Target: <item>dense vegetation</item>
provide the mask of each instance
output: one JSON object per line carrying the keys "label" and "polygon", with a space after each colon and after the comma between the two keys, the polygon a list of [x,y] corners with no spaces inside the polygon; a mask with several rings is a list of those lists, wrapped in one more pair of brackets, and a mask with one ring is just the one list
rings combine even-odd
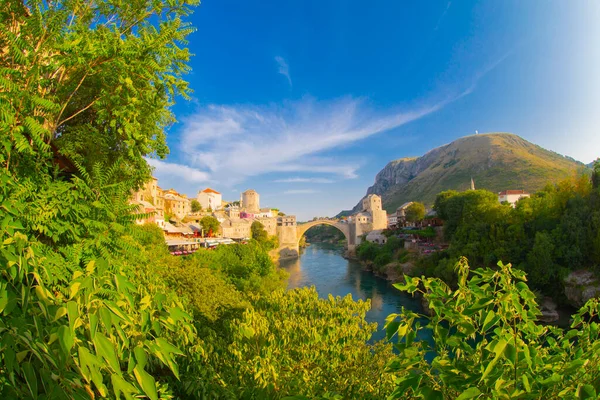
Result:
{"label": "dense vegetation", "polygon": [[265,228],[263,224],[258,221],[253,221],[251,225],[251,237],[262,246],[263,249],[267,250],[271,250],[275,249],[279,247],[279,239],[277,235],[269,235]]}
{"label": "dense vegetation", "polygon": [[467,257],[473,266],[493,267],[498,261],[510,262],[528,274],[530,285],[546,294],[559,298],[564,291],[564,278],[569,272],[583,268],[596,272],[600,266],[600,193],[596,182],[600,167],[597,163],[592,180],[586,175],[563,181],[555,185],[550,184],[530,197],[520,200],[514,208],[506,204],[499,204],[494,193],[481,190],[461,192],[449,191],[440,193],[434,205],[438,215],[445,221],[444,232],[446,239],[450,244],[448,251],[423,260],[418,274],[442,277],[448,282],[457,282],[453,267],[461,256]]}
{"label": "dense vegetation", "polygon": [[[396,387],[390,398],[397,399],[552,399],[595,399],[600,391],[600,343],[598,319],[599,304],[597,299],[591,300],[574,316],[570,329],[566,331],[555,327],[537,324],[536,319],[540,314],[534,295],[527,286],[524,273],[500,262],[495,269],[484,268],[471,271],[463,257],[456,266],[457,278],[457,290],[453,289],[438,279],[426,278],[407,278],[406,283],[397,287],[410,293],[420,292],[428,301],[432,316],[424,327],[420,316],[408,310],[388,317],[386,329],[388,337],[396,336],[398,355],[389,365],[389,371],[397,374]],[[433,341],[416,341],[417,334],[424,329],[431,330]],[[432,354],[434,358],[429,363],[426,356]]]}
{"label": "dense vegetation", "polygon": [[307,230],[304,235],[308,243],[320,243],[324,242],[329,243],[345,243],[346,241],[343,233],[338,229],[332,226],[328,225],[317,225]]}
{"label": "dense vegetation", "polygon": [[599,388],[597,302],[590,301],[575,318],[572,331],[564,332],[535,325],[536,306],[520,272],[503,266],[498,270],[479,270],[468,283],[466,263],[460,263],[457,292],[437,280],[408,280],[406,291],[423,290],[435,312],[428,325],[435,332],[436,356],[431,364],[423,360],[427,344],[415,341],[416,316],[404,310],[401,322],[390,318],[388,334],[398,333],[398,359],[388,343],[367,344],[375,326],[364,321],[369,302],[353,302],[350,297],[319,299],[314,289],[284,291],[285,277],[273,264],[260,241],[199,251],[187,257],[171,257],[156,225],[136,226],[136,208],[128,203],[131,192],[149,178],[149,168],[143,157],[167,154],[163,130],[173,119],[168,107],[176,96],[187,93],[181,74],[187,70],[188,51],[181,46],[190,30],[182,20],[195,0],[125,2],[120,0],[65,1],[49,2],[8,0],[0,13],[0,236],[0,397],[53,399],[138,398],[232,398],[383,398],[390,394],[402,398],[501,396],[548,398],[594,397]]}
{"label": "dense vegetation", "polygon": [[368,266],[372,267],[375,272],[383,272],[385,266],[393,262],[398,263],[407,262],[409,254],[404,248],[404,241],[395,236],[389,236],[385,244],[381,245],[364,240],[357,248],[356,253],[359,260]]}

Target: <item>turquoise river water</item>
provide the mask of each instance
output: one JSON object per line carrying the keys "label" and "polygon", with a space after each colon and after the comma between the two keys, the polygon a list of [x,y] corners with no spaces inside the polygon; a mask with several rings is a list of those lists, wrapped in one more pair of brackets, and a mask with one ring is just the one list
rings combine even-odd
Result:
{"label": "turquoise river water", "polygon": [[[336,296],[344,296],[351,293],[353,299],[371,299],[371,310],[367,313],[366,318],[369,322],[375,322],[379,325],[377,332],[373,335],[372,340],[377,340],[385,338],[384,324],[386,317],[390,314],[400,312],[402,306],[422,314],[422,307],[418,299],[397,290],[386,280],[375,276],[373,273],[363,270],[359,263],[342,257],[344,249],[339,246],[319,243],[311,245],[303,251],[298,259],[282,260],[279,265],[290,273],[288,289],[310,286],[315,286],[321,298],[326,298],[330,293]],[[427,339],[427,332],[421,332],[424,336],[419,339]]]}

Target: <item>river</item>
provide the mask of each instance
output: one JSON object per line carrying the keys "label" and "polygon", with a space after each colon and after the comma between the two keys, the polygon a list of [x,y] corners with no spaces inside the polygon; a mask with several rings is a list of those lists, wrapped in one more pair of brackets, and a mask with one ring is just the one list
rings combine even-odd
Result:
{"label": "river", "polygon": [[[351,293],[353,299],[371,299],[371,310],[367,313],[366,318],[369,322],[375,322],[379,325],[377,332],[373,335],[372,340],[377,340],[385,338],[385,332],[384,328],[385,318],[390,314],[400,312],[402,306],[413,311],[422,313],[423,309],[418,299],[397,290],[386,280],[375,276],[370,272],[364,271],[359,263],[342,257],[344,249],[342,247],[323,243],[317,243],[305,248],[298,259],[280,260],[280,266],[288,271],[290,275],[288,283],[288,289],[310,286],[314,286],[318,292],[320,297],[325,298],[331,293],[335,296],[344,296]],[[421,331],[425,337],[418,337],[425,340],[428,333]]]}

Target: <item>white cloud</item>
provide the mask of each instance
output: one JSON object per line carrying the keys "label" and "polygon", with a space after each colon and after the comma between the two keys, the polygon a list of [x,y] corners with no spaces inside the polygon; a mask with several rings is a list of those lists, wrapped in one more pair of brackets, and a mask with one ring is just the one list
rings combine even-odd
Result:
{"label": "white cloud", "polygon": [[279,183],[314,183],[323,184],[334,183],[335,181],[331,179],[323,178],[305,178],[295,177],[297,178],[293,178],[279,179],[275,180],[272,182]]}
{"label": "white cloud", "polygon": [[147,158],[146,160],[150,166],[154,167],[154,171],[153,175],[160,179],[162,178],[168,181],[183,181],[193,183],[201,183],[210,181],[208,173],[183,165],[161,161],[157,159],[153,159]]}
{"label": "white cloud", "polygon": [[325,102],[307,98],[277,106],[254,106],[250,105],[222,106],[213,105],[199,109],[195,114],[184,119],[180,137],[179,149],[182,153],[181,159],[192,167],[210,174],[211,178],[223,183],[232,185],[243,181],[246,177],[275,172],[308,172],[333,175],[345,178],[357,178],[356,170],[361,166],[354,160],[340,160],[330,154],[325,158],[322,153],[335,151],[358,141],[403,125],[436,111],[454,99],[408,111],[392,110],[381,112],[372,110],[364,100],[351,97]]}
{"label": "white cloud", "polygon": [[297,189],[293,190],[289,190],[282,192],[287,195],[292,194],[309,194],[318,193],[318,191],[311,189]]}
{"label": "white cloud", "polygon": [[275,56],[275,60],[278,65],[278,73],[279,73],[286,77],[290,86],[292,86],[292,82],[289,71],[289,66],[284,58],[280,56]]}

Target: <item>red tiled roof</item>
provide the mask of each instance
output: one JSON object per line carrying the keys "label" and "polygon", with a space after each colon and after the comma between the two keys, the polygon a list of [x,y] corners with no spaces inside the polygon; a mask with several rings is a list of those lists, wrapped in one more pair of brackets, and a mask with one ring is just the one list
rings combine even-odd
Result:
{"label": "red tiled roof", "polygon": [[529,193],[523,190],[506,190],[498,193],[500,195],[508,195],[525,194],[529,194]]}
{"label": "red tiled roof", "polygon": [[201,192],[208,193],[220,194],[220,193],[210,188],[207,188]]}

